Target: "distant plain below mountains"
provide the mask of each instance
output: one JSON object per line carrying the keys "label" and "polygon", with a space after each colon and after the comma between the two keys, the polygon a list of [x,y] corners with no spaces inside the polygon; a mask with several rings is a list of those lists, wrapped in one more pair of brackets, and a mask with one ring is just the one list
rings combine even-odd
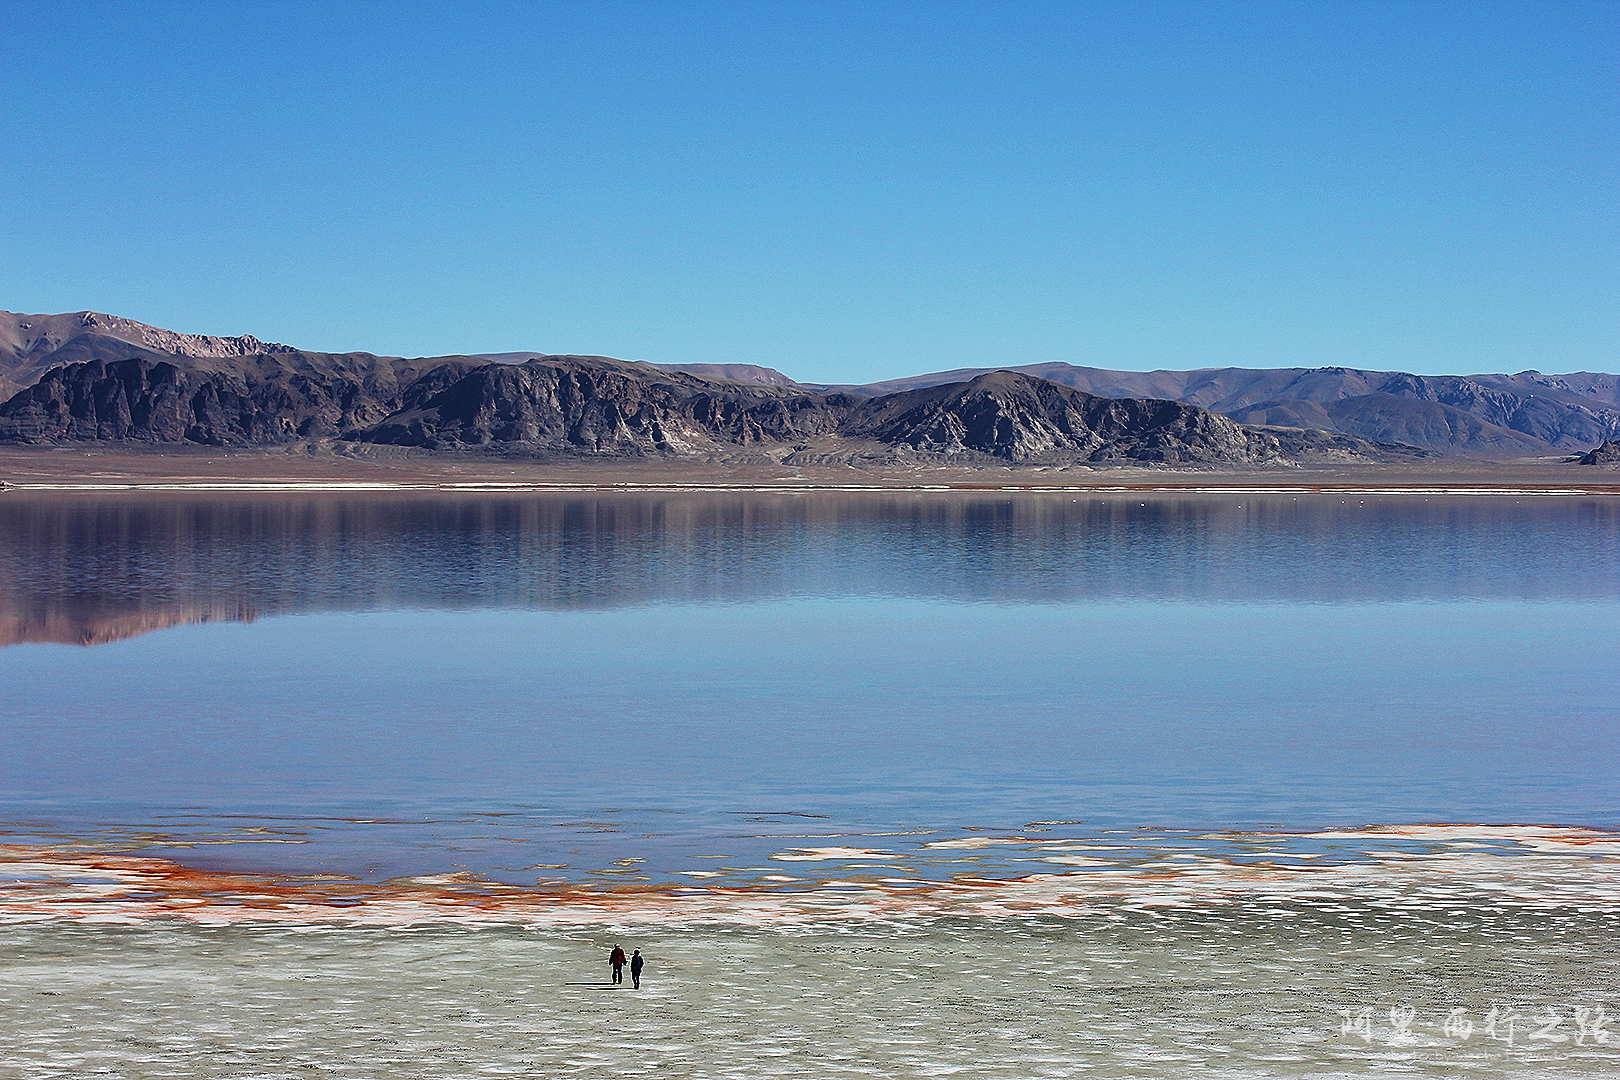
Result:
{"label": "distant plain below mountains", "polygon": [[1593,464],[1620,464],[1620,378],[1610,374],[1429,376],[1341,368],[1122,372],[1052,363],[1005,368],[966,368],[859,386],[804,385],[773,369],[746,365],[657,365],[598,357],[511,353],[408,359],[360,353],[327,354],[257,340],[174,333],[102,313],[0,314],[0,444],[198,445],[224,447],[328,446],[348,453],[381,446],[565,460],[574,457],[693,457],[717,464],[768,461],[783,465],[921,464],[1249,466],[1402,461],[1457,455],[1496,460],[1579,456]]}

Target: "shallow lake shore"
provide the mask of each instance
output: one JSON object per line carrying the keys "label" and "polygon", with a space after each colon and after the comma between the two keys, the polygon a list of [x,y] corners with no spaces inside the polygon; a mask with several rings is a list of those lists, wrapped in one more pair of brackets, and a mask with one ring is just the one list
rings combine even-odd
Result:
{"label": "shallow lake shore", "polygon": [[719,463],[698,459],[616,457],[540,460],[475,453],[448,453],[368,448],[363,452],[304,447],[273,451],[198,448],[185,450],[59,446],[0,448],[0,481],[24,490],[105,490],[127,488],[162,490],[526,490],[869,490],[873,489],[1054,490],[1192,493],[1207,491],[1326,491],[1350,493],[1529,493],[1620,494],[1620,471],[1555,458],[1500,462],[1453,458],[1410,464],[1219,469],[1124,466],[954,466],[790,467],[765,459],[750,463]]}
{"label": "shallow lake shore", "polygon": [[[427,925],[569,927],[599,923],[646,927],[728,926],[778,928],[907,924],[944,918],[997,920],[1051,917],[1084,921],[1132,912],[1165,916],[1200,910],[1368,905],[1417,919],[1469,910],[1498,916],[1577,912],[1610,919],[1620,907],[1620,831],[1551,826],[1418,824],[1309,832],[1167,833],[1155,830],[1070,836],[966,834],[955,838],[859,847],[850,842],[804,846],[784,837],[758,868],[704,860],[705,870],[621,868],[612,881],[595,874],[558,875],[552,867],[522,882],[459,869],[376,881],[341,873],[272,873],[213,870],[173,841],[128,839],[121,850],[98,850],[90,837],[55,845],[0,844],[0,927],[51,922],[137,926],[172,920],[214,927],[257,923],[403,927]],[[981,854],[998,849],[1013,852],[992,863]]]}
{"label": "shallow lake shore", "polygon": [[[671,1076],[1045,1076],[1202,1074],[1238,1077],[1355,1076],[1610,1076],[1620,1065],[1620,955],[1612,931],[1619,880],[1615,833],[1542,827],[1425,826],[1357,831],[1369,857],[1329,866],[1205,862],[1150,870],[1079,868],[1012,881],[958,881],[911,889],[859,873],[820,890],[703,888],[522,890],[456,877],[381,886],[192,872],[163,860],[10,846],[0,851],[0,1053],[13,1077],[295,1076],[314,1070],[343,1076],[590,1075],[652,1069]],[[649,960],[641,988],[610,983],[605,958],[614,945],[641,950]],[[1415,838],[1431,847],[1424,853],[1376,849]]]}

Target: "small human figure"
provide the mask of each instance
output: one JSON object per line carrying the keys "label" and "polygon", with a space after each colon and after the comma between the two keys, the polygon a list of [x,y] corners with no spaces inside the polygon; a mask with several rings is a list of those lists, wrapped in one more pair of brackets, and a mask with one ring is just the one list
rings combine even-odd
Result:
{"label": "small human figure", "polygon": [[623,978],[623,968],[626,962],[626,955],[620,946],[615,945],[610,954],[609,961],[612,971],[612,984],[622,984]]}
{"label": "small human figure", "polygon": [[641,975],[645,962],[638,948],[636,948],[630,961],[630,967],[633,984],[633,988],[639,990]]}

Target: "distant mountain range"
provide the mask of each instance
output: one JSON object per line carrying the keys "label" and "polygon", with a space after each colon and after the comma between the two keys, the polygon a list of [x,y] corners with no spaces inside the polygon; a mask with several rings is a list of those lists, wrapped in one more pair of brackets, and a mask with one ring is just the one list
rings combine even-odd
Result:
{"label": "distant mountain range", "polygon": [[1511,375],[1429,376],[1338,367],[1269,369],[1220,368],[1183,371],[1126,372],[1053,362],[998,368],[963,368],[868,384],[838,385],[798,383],[775,369],[745,365],[664,365],[675,370],[815,391],[874,396],[969,380],[995,370],[1018,372],[1103,397],[1164,399],[1204,407],[1250,426],[1278,426],[1334,432],[1371,441],[1402,444],[1438,453],[1515,458],[1587,449],[1620,436],[1620,375],[1582,372],[1554,376],[1530,370]]}
{"label": "distant mountain range", "polygon": [[411,359],[311,352],[255,339],[180,334],[96,312],[35,316],[0,313],[0,442],[109,441],[249,446],[304,440],[535,454],[670,454],[822,464],[868,460],[1063,463],[1129,461],[1174,464],[1280,464],[1318,460],[1391,460],[1431,453],[1523,458],[1588,450],[1620,435],[1620,378],[1605,374],[1426,376],[1339,368],[1122,372],[1053,363],[1010,368],[966,368],[859,386],[804,385],[773,369],[749,365],[656,365],[597,357],[512,353]]}
{"label": "distant mountain range", "polygon": [[[1249,425],[1288,426],[1334,432],[1375,441],[1401,443],[1441,453],[1520,457],[1587,449],[1620,434],[1620,376],[1598,373],[1546,375],[1531,370],[1512,375],[1428,376],[1337,367],[1276,369],[1219,368],[1190,371],[1125,372],[1052,363],[1006,368],[1106,397],[1154,397],[1201,406]],[[853,393],[883,393],[973,378],[986,369],[970,368],[840,389]]]}

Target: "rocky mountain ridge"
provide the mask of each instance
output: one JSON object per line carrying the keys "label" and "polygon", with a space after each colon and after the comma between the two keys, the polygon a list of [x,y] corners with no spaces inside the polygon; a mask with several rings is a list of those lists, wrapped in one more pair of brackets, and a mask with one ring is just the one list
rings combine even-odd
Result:
{"label": "rocky mountain ridge", "polygon": [[1373,440],[1403,443],[1438,452],[1510,457],[1543,455],[1588,448],[1620,434],[1620,376],[1586,372],[1552,376],[1529,370],[1512,375],[1428,376],[1340,367],[1273,369],[1220,368],[1185,371],[1126,372],[1054,363],[999,368],[965,368],[858,386],[822,387],[860,396],[873,396],[969,380],[989,370],[1017,371],[1104,397],[1160,398],[1201,406],[1246,424],[1310,428]]}
{"label": "rocky mountain ridge", "polygon": [[514,366],[463,358],[409,361],[358,354],[339,356],[294,351],[245,357],[99,360],[52,369],[35,385],[0,406],[0,441],[30,443],[83,442],[271,447],[303,440],[541,456],[687,456],[722,462],[750,454],[793,465],[883,461],[1051,464],[1135,462],[1175,465],[1286,465],[1313,458],[1380,461],[1412,451],[1309,433],[1293,432],[1291,442],[1182,403],[1103,399],[1016,373],[991,373],[966,384],[868,399],[727,381],[598,357],[549,357]]}
{"label": "rocky mountain ridge", "polygon": [[472,369],[451,384],[421,396],[382,423],[351,433],[356,441],[438,449],[519,445],[536,450],[626,453],[693,453],[764,442],[784,443],[837,432],[839,413],[855,399],[793,391],[784,392],[762,384],[728,383],[642,364],[597,357],[547,356],[520,364],[494,363]]}
{"label": "rocky mountain ridge", "polygon": [[45,317],[0,313],[0,395],[9,383],[21,388],[0,405],[0,440],[32,442],[95,440],[265,445],[310,438],[440,449],[490,448],[527,453],[720,454],[750,447],[807,455],[839,452],[809,442],[861,442],[891,454],[1028,461],[1268,462],[1326,453],[1358,458],[1401,453],[1395,446],[1494,457],[1529,457],[1584,450],[1620,435],[1620,378],[1604,375],[1421,376],[1344,368],[1122,372],[1055,364],[954,371],[850,388],[802,385],[775,370],[751,365],[656,365],[595,357],[516,353],[418,359],[309,352],[252,338],[181,334],[90,311]]}
{"label": "rocky mountain ridge", "polygon": [[42,374],[55,367],[116,355],[119,360],[132,355],[202,358],[238,357],[269,353],[297,351],[290,346],[264,342],[252,336],[223,337],[180,333],[93,311],[48,315],[30,315],[0,311],[0,402],[8,399],[17,391],[32,385]]}
{"label": "rocky mountain ridge", "polygon": [[1266,463],[1286,457],[1276,439],[1200,408],[1164,400],[1103,398],[1016,372],[990,372],[972,380],[868,399],[854,409],[844,430],[883,442],[946,455],[974,452],[1026,462],[1077,460],[1092,462],[1127,460],[1188,465],[1211,460],[1229,463]]}
{"label": "rocky mountain ridge", "polygon": [[37,383],[0,406],[0,441],[39,443],[67,441],[124,441],[225,446],[277,444],[300,438],[330,437],[374,423],[411,403],[410,393],[425,394],[479,364],[450,358],[425,362],[380,358],[365,354],[334,355],[289,351],[228,358],[151,357],[140,355],[116,361],[97,360],[51,369]]}
{"label": "rocky mountain ridge", "polygon": [[[1169,464],[1286,464],[1291,456],[1330,448],[1307,439],[1288,448],[1274,435],[1248,429],[1205,410],[1172,402],[1103,399],[1016,373],[993,372],[964,384],[869,399],[715,381],[687,373],[599,358],[547,357],[523,363],[480,368],[381,423],[348,436],[357,441],[433,448],[515,447],[551,452],[712,454],[731,447],[774,447],[814,455],[816,441],[864,441],[923,458],[1049,463],[1129,461]],[[1332,444],[1332,452],[1378,457],[1380,449],[1350,440]]]}
{"label": "rocky mountain ridge", "polygon": [[[1125,372],[1056,363],[996,367],[963,368],[868,384],[818,384],[797,382],[776,369],[754,365],[665,365],[668,369],[810,391],[875,397],[940,385],[964,383],[992,371],[1013,371],[1075,388],[1100,397],[1163,399],[1201,406],[1248,425],[1296,427],[1414,446],[1445,454],[1505,457],[1548,456],[1564,451],[1580,451],[1620,434],[1620,376],[1589,372],[1549,376],[1536,371],[1462,376],[1429,376],[1341,367],[1274,369],[1223,368],[1182,371]],[[539,354],[504,354],[516,362]]]}

